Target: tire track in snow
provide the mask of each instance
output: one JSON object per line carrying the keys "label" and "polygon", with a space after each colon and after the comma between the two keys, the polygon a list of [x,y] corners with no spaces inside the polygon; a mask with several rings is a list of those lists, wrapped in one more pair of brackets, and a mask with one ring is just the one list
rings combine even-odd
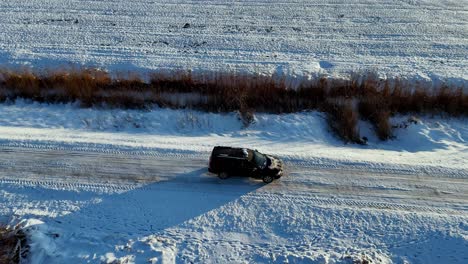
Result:
{"label": "tire track in snow", "polygon": [[[266,202],[278,202],[294,204],[305,204],[322,207],[359,208],[363,210],[369,209],[373,209],[395,211],[405,211],[409,212],[446,214],[457,215],[464,215],[468,216],[468,206],[456,208],[445,208],[437,206],[428,206],[400,203],[366,200],[358,199],[361,197],[349,198],[344,198],[320,196],[320,194],[290,193],[289,194],[273,192],[252,192],[244,195],[240,192],[233,191],[229,192],[224,191],[220,192],[215,191],[216,193],[233,195],[234,194],[241,194],[240,199],[252,199],[258,201],[262,200]],[[142,185],[128,183],[124,184],[94,183],[61,182],[46,180],[1,179],[0,180],[0,185],[11,185],[20,186],[23,188],[33,188],[38,187],[59,190],[85,191],[114,194],[123,193],[131,191],[142,191],[149,192],[162,189],[159,187],[149,187]],[[181,188],[175,187],[170,188],[164,188],[164,190],[178,191]],[[212,193],[212,190],[202,190],[192,189],[195,191]],[[233,188],[237,187],[231,184]]]}
{"label": "tire track in snow", "polygon": [[0,184],[14,185],[24,187],[24,188],[29,187],[29,188],[40,187],[48,188],[58,190],[73,190],[88,191],[106,193],[120,193],[128,191],[134,190],[140,186],[136,184],[121,184],[99,183],[81,183],[76,181],[72,181],[68,182],[62,181],[42,180],[36,179],[14,179],[2,178],[0,180]]}
{"label": "tire track in snow", "polygon": [[[468,209],[465,202],[468,198],[468,183],[462,179],[435,175],[425,175],[399,174],[394,171],[380,171],[381,175],[376,175],[375,171],[370,171],[324,167],[302,166],[298,163],[289,163],[290,174],[284,177],[280,181],[267,185],[248,179],[232,179],[222,182],[215,177],[206,174],[206,159],[199,157],[193,158],[192,154],[171,156],[161,153],[157,155],[137,156],[91,152],[71,152],[63,150],[44,150],[17,148],[9,148],[0,150],[0,168],[3,172],[0,178],[0,184],[28,187],[38,187],[78,191],[88,191],[104,193],[123,193],[131,191],[142,191],[149,192],[163,190],[179,191],[183,189],[196,192],[218,192],[222,194],[265,200],[286,200],[292,203],[307,203],[319,206],[353,207],[374,209],[447,214],[466,214]],[[261,188],[245,195],[241,189],[247,184],[257,184]],[[462,191],[458,193],[445,191],[454,185]],[[391,187],[394,182],[399,182],[404,186],[400,188]],[[206,187],[223,185],[223,190]],[[381,183],[380,187],[373,186],[375,181]],[[420,188],[414,183],[425,184]],[[361,185],[355,184],[362,181]]]}
{"label": "tire track in snow", "polygon": [[[133,147],[109,145],[105,144],[68,143],[38,142],[26,142],[4,140],[0,142],[0,151],[5,152],[13,150],[20,149],[25,152],[31,152],[42,154],[36,150],[46,150],[43,155],[48,155],[48,151],[62,151],[73,157],[78,157],[85,153],[89,156],[94,155],[100,157],[104,154],[116,155],[126,157],[139,157],[170,158],[190,160],[208,160],[210,152],[200,152],[188,150]],[[313,169],[352,170],[365,172],[416,175],[433,175],[439,177],[448,177],[464,179],[468,179],[468,171],[461,169],[453,169],[445,167],[435,166],[418,166],[399,164],[394,164],[363,162],[359,162],[335,159],[323,158],[318,157],[308,160],[300,159],[290,156],[280,156],[290,167],[300,167]],[[0,166],[2,165],[0,160]]]}
{"label": "tire track in snow", "polygon": [[394,203],[377,201],[348,198],[338,198],[316,197],[309,195],[280,194],[264,193],[255,193],[247,195],[249,198],[256,199],[260,198],[269,201],[287,201],[292,204],[301,203],[318,206],[333,207],[340,207],[345,208],[354,207],[364,209],[395,210],[401,211],[414,212],[436,213],[443,214],[455,214],[468,215],[467,210],[468,208],[463,208],[463,210],[455,210],[448,208],[441,208],[434,206],[427,206],[398,203]]}

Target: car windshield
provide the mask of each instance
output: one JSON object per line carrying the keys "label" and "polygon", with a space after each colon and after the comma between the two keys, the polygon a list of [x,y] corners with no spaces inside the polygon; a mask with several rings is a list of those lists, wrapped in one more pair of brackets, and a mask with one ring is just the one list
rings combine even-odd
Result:
{"label": "car windshield", "polygon": [[258,167],[262,169],[264,169],[267,165],[267,160],[266,156],[257,151],[252,151],[252,157],[251,161]]}

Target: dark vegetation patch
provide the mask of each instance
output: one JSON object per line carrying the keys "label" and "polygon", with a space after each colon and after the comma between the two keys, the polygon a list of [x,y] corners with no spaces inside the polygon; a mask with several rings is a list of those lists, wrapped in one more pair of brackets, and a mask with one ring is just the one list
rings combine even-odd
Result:
{"label": "dark vegetation patch", "polygon": [[[450,116],[468,116],[468,94],[460,87],[450,87],[444,84],[434,87],[431,83],[423,84],[397,79],[380,79],[373,74],[353,75],[346,79],[319,78],[301,83],[298,88],[293,89],[283,80],[269,76],[230,74],[215,74],[194,76],[189,72],[166,74],[154,74],[144,78],[136,74],[112,74],[96,69],[77,69],[49,71],[39,73],[28,70],[0,70],[0,101],[24,98],[40,102],[57,103],[80,102],[82,107],[148,108],[155,105],[170,108],[186,108],[214,112],[225,112],[238,111],[245,126],[254,121],[254,112],[289,113],[307,110],[319,110],[327,113],[331,130],[346,142],[365,143],[360,137],[357,125],[359,119],[367,120],[373,124],[376,133],[381,140],[387,140],[393,137],[393,128],[388,119],[395,114],[440,114]],[[173,100],[174,96],[189,97],[185,100]]]}
{"label": "dark vegetation patch", "polygon": [[22,230],[18,228],[10,228],[6,226],[0,224],[0,263],[11,264],[15,264],[20,263],[22,259],[25,259],[28,251],[26,244],[26,236]]}
{"label": "dark vegetation patch", "polygon": [[348,99],[334,99],[328,100],[322,104],[321,110],[327,113],[329,127],[331,128],[334,133],[347,143],[350,142],[362,144],[366,144],[365,140],[361,139],[358,128],[359,115],[355,108],[352,101]]}

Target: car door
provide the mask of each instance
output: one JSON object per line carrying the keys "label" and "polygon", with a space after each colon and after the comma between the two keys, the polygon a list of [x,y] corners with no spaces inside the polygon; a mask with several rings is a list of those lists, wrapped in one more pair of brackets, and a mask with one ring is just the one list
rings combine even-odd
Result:
{"label": "car door", "polygon": [[241,162],[240,171],[240,175],[242,176],[249,177],[251,176],[254,169],[254,167],[252,163],[246,160],[242,160]]}

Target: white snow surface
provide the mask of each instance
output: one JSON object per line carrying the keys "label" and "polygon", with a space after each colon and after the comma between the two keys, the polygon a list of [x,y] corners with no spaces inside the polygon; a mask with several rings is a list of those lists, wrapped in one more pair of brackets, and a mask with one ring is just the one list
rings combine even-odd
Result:
{"label": "white snow surface", "polygon": [[58,255],[57,250],[54,239],[52,238],[53,234],[50,233],[46,224],[42,221],[37,219],[32,218],[30,219],[23,219],[18,225],[27,235],[29,251],[33,258],[28,259],[28,263],[35,264],[41,264],[46,262],[50,257],[54,257]]}
{"label": "white snow surface", "polygon": [[218,114],[201,112],[190,110],[177,110],[154,108],[147,111],[135,110],[79,108],[73,104],[51,105],[19,100],[10,104],[0,104],[0,145],[26,146],[32,144],[46,147],[51,144],[56,146],[120,152],[125,151],[137,151],[147,153],[154,151],[162,151],[176,153],[188,153],[203,152],[207,155],[215,145],[228,145],[261,149],[267,153],[275,153],[287,159],[296,160],[313,160],[317,163],[349,164],[353,162],[357,165],[361,162],[367,166],[371,163],[377,166],[387,164],[424,166],[467,170],[468,148],[468,129],[465,118],[420,117],[415,124],[407,121],[409,117],[394,117],[391,124],[404,127],[395,129],[395,139],[384,142],[377,139],[370,123],[360,122],[361,136],[366,136],[369,140],[367,146],[345,145],[329,131],[324,114],[315,111],[281,115],[257,113],[253,124],[244,128],[236,113]]}
{"label": "white snow surface", "polygon": [[206,1],[88,0],[84,1],[70,0],[12,0],[0,2],[0,64],[5,65],[27,65],[50,68],[59,65],[75,64],[100,67],[114,71],[189,70],[196,72],[212,72],[241,71],[271,74],[290,77],[307,78],[323,74],[336,75],[364,70],[371,70],[387,76],[414,77],[421,80],[441,80],[466,85],[468,77],[468,2],[464,0],[457,1],[437,0],[329,0],[259,1],[251,0],[229,1]]}
{"label": "white snow surface", "polygon": [[[468,263],[468,129],[466,119],[419,116],[416,124],[408,122],[409,116],[393,117],[396,139],[382,143],[376,138],[369,123],[360,121],[360,134],[369,138],[368,146],[345,145],[329,132],[323,114],[314,111],[282,115],[257,114],[254,124],[244,128],[236,113],[218,114],[153,108],[146,111],[136,110],[83,109],[74,104],[50,105],[20,100],[0,105],[0,222],[14,224],[21,222],[31,245],[28,262],[36,264],[77,263],[358,263],[364,259],[376,263]],[[30,66],[38,70],[71,64],[98,67],[117,73],[186,70],[203,73],[233,71],[287,76],[291,81],[323,75],[342,76],[350,72],[373,70],[383,76],[445,81],[467,87],[468,73],[468,1],[438,0],[342,0],[248,1],[48,0],[0,1],[0,65],[7,67]],[[286,174],[279,180],[267,185],[253,179],[233,178],[223,181],[208,173],[206,167],[210,151],[215,144],[247,147],[278,156],[285,161]]]}
{"label": "white snow surface", "polygon": [[[369,137],[369,146],[345,145],[330,134],[322,113],[306,112],[284,115],[257,114],[254,125],[244,128],[236,113],[216,114],[185,110],[151,109],[146,111],[136,110],[82,109],[73,104],[51,105],[19,101],[0,105],[0,221],[14,223],[22,219],[34,219],[26,230],[33,245],[29,259],[33,263],[349,263],[366,259],[378,263],[464,263],[468,258],[468,170],[466,162],[468,152],[466,119],[446,119],[435,117],[420,117],[417,124],[406,123],[407,117],[396,117],[391,122],[410,125],[396,130],[396,140],[381,142],[371,133],[369,124],[361,121],[361,133]],[[206,171],[209,152],[214,145],[231,145],[255,148],[265,153],[277,155],[285,161],[286,175],[274,183],[266,185],[254,179],[236,178],[221,180]]]}

